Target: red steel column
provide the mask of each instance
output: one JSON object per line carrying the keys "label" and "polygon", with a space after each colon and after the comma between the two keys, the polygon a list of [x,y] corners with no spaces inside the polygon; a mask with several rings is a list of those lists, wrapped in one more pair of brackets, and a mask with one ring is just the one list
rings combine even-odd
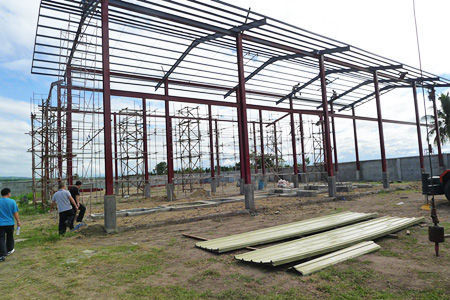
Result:
{"label": "red steel column", "polygon": [[114,154],[115,178],[116,184],[118,184],[119,179],[118,160],[118,150],[117,125],[116,113],[114,113],[113,116],[114,137]]}
{"label": "red steel column", "polygon": [[260,144],[261,158],[261,162],[262,174],[264,175],[266,174],[265,165],[264,146],[264,140],[263,127],[262,110],[259,110],[259,116],[260,134]]}
{"label": "red steel column", "polygon": [[332,155],[331,151],[330,130],[329,117],[328,104],[328,100],[326,86],[326,78],[324,60],[324,56],[320,54],[319,59],[319,64],[321,84],[322,101],[324,126],[325,142],[326,147],[325,151],[326,155],[326,161],[328,177],[328,188],[330,197],[334,197],[336,194],[336,184],[333,170]]}
{"label": "red steel column", "polygon": [[[356,163],[356,178],[359,182],[360,178],[360,162],[359,155],[358,140],[357,135],[356,118],[353,118],[353,124],[354,142],[355,149]],[[355,117],[355,109],[353,105],[352,108],[352,116]]]}
{"label": "red steel column", "polygon": [[255,174],[259,173],[258,172],[258,166],[257,161],[258,163],[257,156],[257,150],[256,133],[256,126],[255,122],[252,123],[253,129],[253,133],[254,149],[254,154],[255,170]]}
{"label": "red steel column", "polygon": [[[296,144],[295,125],[294,114],[291,110],[290,115],[291,136],[292,148],[293,161],[294,179],[294,187],[298,188],[298,176],[299,170],[298,172],[297,155]],[[291,96],[289,100],[290,102],[290,109],[293,110],[293,101]]]}
{"label": "red steel column", "polygon": [[149,177],[148,156],[148,151],[147,122],[146,103],[146,99],[142,98],[143,116],[143,145],[144,165],[144,173],[145,183],[149,183]]}
{"label": "red steel column", "polygon": [[58,83],[57,88],[57,142],[58,162],[58,181],[62,181],[63,171],[62,147],[62,142],[61,133],[62,135],[61,124],[62,126],[61,117],[62,104],[61,97],[61,87]]}
{"label": "red steel column", "polygon": [[438,154],[439,166],[442,170],[444,168],[444,164],[442,152],[441,147],[441,143],[439,127],[438,117],[436,101],[435,92],[434,88],[433,87],[430,91],[430,99],[432,100],[433,104],[434,118],[435,124],[436,142],[437,142]]}
{"label": "red steel column", "polygon": [[212,110],[211,105],[208,105],[208,112],[209,120],[208,118],[209,124],[209,133],[210,153],[210,164],[211,174],[211,178],[215,178],[215,174],[214,157],[214,150],[213,133],[212,114]]}
{"label": "red steel column", "polygon": [[338,164],[337,149],[336,136],[335,125],[334,112],[333,107],[333,103],[330,103],[331,119],[331,123],[333,135],[332,134],[333,140],[333,144],[334,160],[334,164],[336,175],[338,171]]}
{"label": "red steel column", "polygon": [[[172,120],[170,114],[169,101],[165,99],[165,108],[166,130],[166,139],[167,161],[167,167],[168,179],[167,177],[168,184],[173,184],[174,175],[173,154],[173,150],[172,127]],[[168,82],[166,81],[164,88],[166,97],[167,96],[169,95]]]}
{"label": "red steel column", "polygon": [[109,44],[109,0],[101,0],[101,7],[102,39],[102,61],[103,95],[104,143],[105,165],[105,186],[104,217],[105,228],[107,232],[112,232],[116,231],[116,204],[114,195],[113,180],[113,164],[111,130],[111,101],[110,78],[110,67]]}
{"label": "red steel column", "polygon": [[142,100],[142,105],[143,113],[142,117],[143,127],[143,145],[144,167],[144,178],[145,182],[144,191],[144,196],[148,198],[150,197],[149,175],[148,153],[148,146],[147,125],[147,115],[146,104],[146,100],[144,97]]}
{"label": "red steel column", "polygon": [[218,178],[220,175],[220,165],[219,148],[219,136],[218,121],[219,120],[215,119],[215,130],[216,136],[215,134],[216,142],[215,140],[216,152],[216,157],[217,173]]}
{"label": "red steel column", "polygon": [[424,160],[423,153],[422,139],[421,132],[420,121],[418,105],[416,82],[414,81],[412,86],[413,90],[413,94],[415,111],[416,122],[417,132],[418,141],[419,153],[419,157],[421,172],[425,172]]}
{"label": "red steel column", "polygon": [[73,164],[72,135],[72,78],[71,69],[68,65],[67,74],[67,101],[66,124],[66,145],[67,167],[66,173],[67,181],[68,186],[73,184]]}
{"label": "red steel column", "polygon": [[278,151],[278,146],[277,133],[277,129],[276,122],[273,123],[274,129],[274,145],[275,157],[276,171],[278,174],[279,168]]}
{"label": "red steel column", "polygon": [[380,98],[377,71],[374,71],[373,75],[374,81],[375,95],[377,114],[379,134],[380,144],[381,157],[383,186],[385,188],[389,188],[389,183],[387,171],[387,166],[385,150],[384,137],[382,119],[382,114],[380,102]]}
{"label": "red steel column", "polygon": [[214,145],[213,130],[212,113],[212,109],[211,105],[208,105],[208,112],[209,120],[208,118],[209,124],[209,134],[210,154],[210,162],[211,182],[211,192],[214,193],[216,192],[215,172],[214,159]]}
{"label": "red steel column", "polygon": [[241,119],[240,117],[239,127],[241,132],[241,138],[243,154],[243,160],[244,166],[240,166],[244,168],[245,195],[245,205],[247,209],[251,210],[255,210],[254,197],[254,193],[252,184],[251,180],[249,146],[248,135],[247,112],[245,81],[244,65],[243,58],[243,52],[242,35],[243,34],[239,33],[236,38],[237,61],[239,82],[239,99],[238,106],[240,110]]}
{"label": "red steel column", "polygon": [[301,142],[302,160],[302,171],[304,174],[305,177],[306,175],[307,169],[305,157],[304,137],[304,133],[303,122],[302,114],[299,114],[300,128],[300,138]]}

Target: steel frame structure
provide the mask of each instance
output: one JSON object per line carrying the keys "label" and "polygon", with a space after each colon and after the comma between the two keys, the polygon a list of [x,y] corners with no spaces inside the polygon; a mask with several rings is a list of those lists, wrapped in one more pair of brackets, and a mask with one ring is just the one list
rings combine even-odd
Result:
{"label": "steel frame structure", "polygon": [[[167,187],[169,197],[173,192],[173,180],[174,176],[171,102],[178,102],[231,108],[237,111],[241,168],[246,208],[255,210],[250,163],[248,132],[248,110],[257,110],[261,121],[264,111],[282,112],[291,117],[291,134],[296,135],[293,126],[294,114],[319,116],[323,120],[326,169],[328,173],[330,197],[335,195],[335,170],[332,159],[332,142],[330,136],[330,118],[343,118],[369,120],[378,122],[384,186],[388,186],[383,130],[383,123],[380,100],[382,94],[398,88],[424,88],[432,90],[450,86],[449,80],[347,44],[218,0],[211,2],[199,1],[165,0],[41,0],[36,35],[31,73],[52,76],[64,81],[68,96],[67,139],[67,179],[71,182],[71,94],[76,88],[102,94],[103,103],[103,118],[105,193],[105,226],[108,232],[116,229],[113,166],[111,97],[161,100],[165,102],[166,141],[168,170]],[[353,109],[374,98],[377,110],[377,118],[357,117]],[[91,86],[77,87],[71,82],[84,77],[92,73]],[[417,126],[420,139],[417,105],[415,123],[391,120],[391,122]],[[352,109],[352,115],[334,113],[333,108],[340,111]],[[295,136],[292,143],[294,161],[297,160]],[[94,50],[79,50],[80,45],[92,46]],[[80,36],[92,37],[92,40],[80,43]],[[83,59],[91,62],[89,68],[79,63]],[[441,167],[443,163],[440,144],[438,146]],[[74,38],[62,38],[61,30]],[[101,82],[102,89],[95,88],[96,82]],[[226,98],[234,93],[236,101]],[[157,89],[164,84],[164,92]],[[294,172],[298,174],[298,167],[294,166]],[[431,98],[435,104],[434,91]],[[83,51],[91,56],[83,56]],[[423,158],[420,150],[421,163]]]}

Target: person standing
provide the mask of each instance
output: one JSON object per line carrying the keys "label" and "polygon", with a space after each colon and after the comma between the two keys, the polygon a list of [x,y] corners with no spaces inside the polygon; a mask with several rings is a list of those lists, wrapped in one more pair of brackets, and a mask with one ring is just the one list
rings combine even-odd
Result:
{"label": "person standing", "polygon": [[14,218],[16,222],[18,227],[20,227],[21,223],[19,218],[18,207],[16,203],[11,197],[11,191],[8,187],[1,190],[0,207],[0,262],[5,261],[6,257],[10,255],[15,252],[14,245]]}
{"label": "person standing", "polygon": [[[76,222],[81,223],[83,220],[85,214],[86,208],[80,201],[80,189],[82,185],[82,181],[77,181],[74,186],[69,187],[69,191],[72,197],[78,205],[78,209],[79,211],[78,215],[76,219]],[[72,204],[72,208],[74,213],[74,217],[72,220],[72,227],[74,226],[75,216],[77,212],[77,208]]]}
{"label": "person standing", "polygon": [[58,209],[59,217],[59,234],[64,235],[68,226],[71,229],[73,229],[73,223],[74,213],[72,207],[72,205],[78,209],[78,205],[72,197],[69,191],[66,190],[66,185],[61,181],[58,186],[58,191],[53,195],[52,199],[52,203],[50,207],[50,211],[52,211],[56,203]]}

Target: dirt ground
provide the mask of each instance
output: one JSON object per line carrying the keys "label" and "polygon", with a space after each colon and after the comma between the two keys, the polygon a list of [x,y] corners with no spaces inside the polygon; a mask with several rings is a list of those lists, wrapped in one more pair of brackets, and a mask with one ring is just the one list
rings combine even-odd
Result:
{"label": "dirt ground", "polygon": [[[441,243],[441,257],[434,257],[434,246],[428,241],[426,225],[416,226],[398,233],[396,237],[387,237],[376,240],[381,250],[304,277],[290,270],[288,265],[275,268],[237,262],[232,256],[245,250],[219,255],[194,248],[195,240],[183,237],[184,232],[208,238],[214,238],[346,210],[362,212],[378,212],[380,216],[385,215],[412,217],[424,216],[430,224],[429,212],[419,209],[424,202],[418,184],[412,184],[408,189],[390,192],[381,192],[356,199],[310,204],[304,203],[323,198],[293,198],[275,197],[257,200],[258,213],[253,216],[249,214],[162,226],[151,226],[159,221],[185,219],[195,216],[242,210],[244,204],[240,202],[199,209],[159,213],[145,216],[139,221],[128,218],[131,224],[149,224],[148,228],[128,230],[112,235],[103,234],[100,221],[89,223],[89,227],[79,233],[69,235],[61,239],[56,236],[56,220],[50,215],[24,216],[23,237],[26,241],[17,243],[17,252],[0,265],[0,298],[51,298],[74,297],[86,299],[126,299],[130,298],[169,299],[340,299],[450,299],[450,242]],[[439,196],[436,201],[441,224],[450,232],[450,202]],[[124,217],[121,225],[126,226]]]}

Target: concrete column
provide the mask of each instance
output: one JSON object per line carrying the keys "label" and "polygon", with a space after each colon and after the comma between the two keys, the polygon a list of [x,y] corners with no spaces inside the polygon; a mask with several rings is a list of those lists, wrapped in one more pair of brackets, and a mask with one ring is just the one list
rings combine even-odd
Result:
{"label": "concrete column", "polygon": [[167,201],[170,202],[174,201],[174,183],[167,183],[166,186],[167,197]]}
{"label": "concrete column", "polygon": [[243,178],[239,178],[239,182],[240,192],[241,195],[245,195],[244,183],[244,179]]}
{"label": "concrete column", "polygon": [[117,231],[116,214],[116,204],[115,195],[105,195],[104,198],[104,221],[105,231],[108,233],[113,233]]}
{"label": "concrete column", "polygon": [[146,198],[150,198],[151,192],[151,186],[149,182],[145,184],[144,189],[144,197]]}
{"label": "concrete column", "polygon": [[211,177],[211,192],[212,194],[216,193],[217,182],[217,178],[213,177],[212,179]]}
{"label": "concrete column", "polygon": [[355,174],[356,180],[356,181],[360,181],[361,179],[361,174],[360,170],[356,170]]}
{"label": "concrete column", "polygon": [[256,210],[254,200],[254,185],[250,183],[251,184],[244,184],[245,202],[245,208],[251,211],[255,211]]}

